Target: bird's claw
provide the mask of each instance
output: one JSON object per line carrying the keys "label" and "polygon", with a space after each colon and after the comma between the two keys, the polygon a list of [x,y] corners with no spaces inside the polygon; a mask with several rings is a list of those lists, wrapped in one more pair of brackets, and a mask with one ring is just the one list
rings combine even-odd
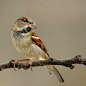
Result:
{"label": "bird's claw", "polygon": [[33,72],[32,65],[32,61],[30,61],[29,65],[30,63],[30,68]]}

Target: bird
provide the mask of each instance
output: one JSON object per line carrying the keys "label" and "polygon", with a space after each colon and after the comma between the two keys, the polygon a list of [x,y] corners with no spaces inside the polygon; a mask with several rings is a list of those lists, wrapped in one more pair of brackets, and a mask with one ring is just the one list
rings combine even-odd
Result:
{"label": "bird", "polygon": [[[31,18],[27,17],[20,17],[19,20],[18,18],[16,22],[15,22],[11,31],[11,36],[12,42],[14,46],[19,53],[26,58],[30,60],[30,62],[32,62],[38,60],[45,60],[50,58],[50,57],[47,50],[45,46],[39,37],[33,30],[36,29],[36,25],[35,20],[34,22]],[[53,74],[54,73],[60,82],[64,82],[64,79],[63,78],[57,69],[54,65],[47,65],[47,66],[49,70],[50,75],[52,70]]]}

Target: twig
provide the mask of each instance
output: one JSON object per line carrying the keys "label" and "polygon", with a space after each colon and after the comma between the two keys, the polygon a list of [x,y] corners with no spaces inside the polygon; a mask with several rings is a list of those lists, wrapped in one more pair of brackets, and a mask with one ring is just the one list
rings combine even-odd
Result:
{"label": "twig", "polygon": [[[84,64],[86,67],[86,58],[85,57],[81,57],[81,55],[78,55],[72,58],[64,59],[54,59],[52,58],[45,60],[33,61],[32,63],[32,67],[40,66],[51,65],[61,65],[66,67],[70,67],[68,68],[73,69],[75,66],[72,64]],[[26,69],[30,68],[30,64],[28,63],[31,61],[27,61],[23,62],[20,62],[16,63],[15,67],[19,69],[24,68],[22,69]],[[0,65],[0,71],[4,69],[10,68],[14,68],[14,62],[17,60],[12,60],[8,62]]]}

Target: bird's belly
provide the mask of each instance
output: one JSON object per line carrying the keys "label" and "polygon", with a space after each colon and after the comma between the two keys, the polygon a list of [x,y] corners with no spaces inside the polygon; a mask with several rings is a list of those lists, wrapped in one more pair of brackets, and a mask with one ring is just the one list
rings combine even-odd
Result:
{"label": "bird's belly", "polygon": [[29,59],[33,59],[37,60],[41,59],[39,60],[49,59],[48,55],[40,48],[36,45],[34,44],[33,44],[29,47],[30,46],[26,47],[23,47],[18,49],[18,52],[25,57]]}

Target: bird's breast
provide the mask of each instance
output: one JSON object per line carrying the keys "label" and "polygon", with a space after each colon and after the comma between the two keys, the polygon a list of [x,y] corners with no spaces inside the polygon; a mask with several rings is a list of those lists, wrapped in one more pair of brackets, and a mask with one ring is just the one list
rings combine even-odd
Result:
{"label": "bird's breast", "polygon": [[38,61],[38,59],[42,60],[45,59],[49,59],[48,55],[43,51],[40,47],[33,43],[32,42],[29,38],[28,40],[23,40],[18,42],[18,41],[13,42],[14,45],[16,49],[20,54],[29,59],[37,59]]}

